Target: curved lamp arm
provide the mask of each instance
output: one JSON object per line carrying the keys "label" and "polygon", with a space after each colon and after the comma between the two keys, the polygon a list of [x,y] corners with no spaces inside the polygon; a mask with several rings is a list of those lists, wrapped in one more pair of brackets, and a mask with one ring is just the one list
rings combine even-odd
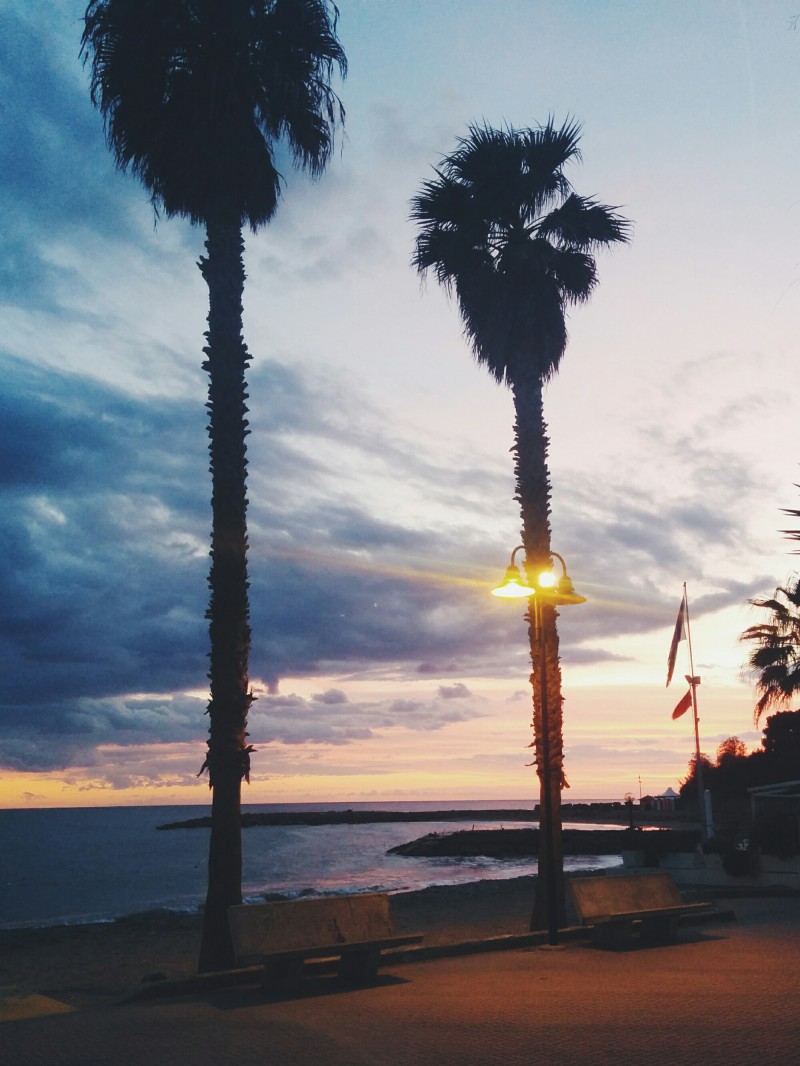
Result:
{"label": "curved lamp arm", "polygon": [[541,575],[535,587],[528,584],[523,577],[520,569],[516,562],[517,552],[525,550],[523,545],[519,545],[512,551],[510,564],[507,568],[503,581],[490,592],[500,598],[529,598],[535,595],[541,596],[544,601],[555,606],[571,605],[587,602],[586,598],[576,593],[571,579],[568,574],[564,558],[557,552],[550,551],[550,558],[559,560],[562,570],[562,576],[553,582],[543,581]]}

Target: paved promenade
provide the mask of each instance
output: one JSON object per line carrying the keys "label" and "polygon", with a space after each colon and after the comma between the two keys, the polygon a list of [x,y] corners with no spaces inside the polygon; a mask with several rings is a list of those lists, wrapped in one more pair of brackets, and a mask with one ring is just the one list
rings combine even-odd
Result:
{"label": "paved promenade", "polygon": [[377,986],[346,992],[325,978],[316,978],[302,997],[268,1003],[254,984],[196,992],[181,997],[125,1003],[8,1022],[0,1026],[0,1062],[23,1066],[285,1066],[488,1066],[496,1063],[505,1066],[661,1066],[791,1066],[800,1061],[800,899],[724,900],[737,919],[684,928],[678,945],[611,952],[593,948],[584,940],[570,940],[563,951],[545,951],[535,947],[443,958],[387,967]]}

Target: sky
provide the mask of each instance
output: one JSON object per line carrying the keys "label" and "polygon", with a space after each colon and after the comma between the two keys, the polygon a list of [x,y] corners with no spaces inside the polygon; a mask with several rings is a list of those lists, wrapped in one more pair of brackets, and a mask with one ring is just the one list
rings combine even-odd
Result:
{"label": "sky", "polygon": [[[588,304],[570,313],[568,351],[544,398],[550,445],[553,544],[587,602],[560,613],[568,801],[654,794],[679,785],[695,748],[691,715],[671,720],[691,664],[682,642],[672,685],[665,689],[667,650],[686,581],[703,751],[711,756],[729,735],[760,745],[741,631],[761,618],[747,599],[768,594],[796,570],[781,508],[797,507],[796,342],[800,303],[800,37],[790,0],[340,0],[339,36],[350,64],[347,81],[335,83],[348,116],[326,175],[315,182],[286,165],[283,201],[271,225],[246,239],[245,335],[250,351],[249,505],[253,706],[248,729],[256,751],[245,803],[535,799],[525,606],[489,596],[521,535],[511,456],[513,412],[510,394],[476,365],[462,335],[457,310],[432,279],[422,283],[410,265],[415,234],[408,203],[472,122],[528,127],[571,119],[581,124],[582,161],[567,172],[577,191],[613,205],[634,224],[633,242],[598,256],[599,286]],[[2,526],[0,649],[0,807],[209,803],[207,781],[198,777],[207,735],[207,583],[210,506],[202,345],[208,295],[198,269],[204,233],[181,220],[156,220],[145,190],[114,168],[79,56],[83,0],[7,0],[0,15],[0,522]]]}

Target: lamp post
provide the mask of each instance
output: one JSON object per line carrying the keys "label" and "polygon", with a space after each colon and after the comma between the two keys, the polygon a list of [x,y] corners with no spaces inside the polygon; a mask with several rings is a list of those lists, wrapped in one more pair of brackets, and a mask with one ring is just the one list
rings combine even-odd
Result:
{"label": "lamp post", "polygon": [[531,586],[524,580],[515,560],[517,553],[525,548],[520,544],[513,551],[503,582],[491,591],[497,597],[510,599],[527,598],[534,631],[534,641],[538,648],[538,664],[534,664],[534,675],[538,677],[541,712],[541,748],[542,760],[541,773],[540,832],[544,832],[546,860],[547,947],[558,947],[558,909],[556,872],[554,858],[555,831],[552,801],[552,775],[546,664],[547,643],[543,612],[545,604],[553,607],[586,602],[586,598],[576,593],[562,556],[551,550],[550,557],[559,561],[562,569],[561,577],[557,579],[551,570],[546,570],[536,576],[535,585]]}

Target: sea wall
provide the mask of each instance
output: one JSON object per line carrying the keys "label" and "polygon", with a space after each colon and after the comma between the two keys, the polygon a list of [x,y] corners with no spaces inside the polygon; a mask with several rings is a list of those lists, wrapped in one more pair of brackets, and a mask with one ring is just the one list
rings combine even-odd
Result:
{"label": "sea wall", "polygon": [[[691,852],[675,852],[659,856],[657,868],[669,872],[678,885],[693,886],[786,889],[800,892],[800,857],[785,859],[758,853],[742,853],[741,872],[732,873],[730,858],[717,853],[704,853],[699,850]],[[627,868],[641,870],[654,869],[651,856],[640,850],[623,852],[623,865]]]}
{"label": "sea wall", "polygon": [[[536,828],[523,829],[512,828],[508,829],[479,830],[474,829],[432,834],[389,848],[389,854],[426,857],[459,856],[483,856],[502,859],[527,855],[532,856],[538,853],[540,829]],[[689,830],[655,829],[651,830],[609,829],[588,830],[565,828],[562,833],[562,850],[564,855],[619,855],[635,841],[643,844],[641,852],[644,861],[652,862],[669,853],[691,849],[699,839],[699,833]]]}

